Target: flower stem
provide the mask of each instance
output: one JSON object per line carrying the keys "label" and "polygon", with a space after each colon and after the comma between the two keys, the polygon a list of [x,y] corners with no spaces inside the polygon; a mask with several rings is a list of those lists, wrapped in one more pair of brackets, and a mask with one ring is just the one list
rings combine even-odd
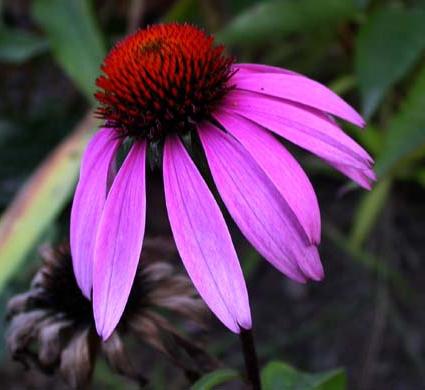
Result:
{"label": "flower stem", "polygon": [[259,371],[258,362],[253,335],[251,330],[242,329],[239,336],[242,345],[242,349],[244,357],[247,379],[250,385],[252,390],[261,390],[261,384]]}

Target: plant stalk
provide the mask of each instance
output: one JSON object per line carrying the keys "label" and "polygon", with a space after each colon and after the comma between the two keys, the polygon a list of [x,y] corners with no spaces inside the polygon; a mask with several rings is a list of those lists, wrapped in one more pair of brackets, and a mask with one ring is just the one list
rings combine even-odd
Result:
{"label": "plant stalk", "polygon": [[239,336],[241,341],[244,358],[247,380],[249,383],[252,390],[261,390],[261,386],[260,375],[259,371],[258,362],[252,330],[248,330],[242,329]]}

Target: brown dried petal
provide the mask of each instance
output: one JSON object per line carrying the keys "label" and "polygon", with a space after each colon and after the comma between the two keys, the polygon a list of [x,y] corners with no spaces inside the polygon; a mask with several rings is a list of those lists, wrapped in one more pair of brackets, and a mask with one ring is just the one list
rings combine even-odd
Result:
{"label": "brown dried petal", "polygon": [[143,387],[147,382],[146,378],[136,369],[130,360],[126,352],[125,347],[118,333],[115,331],[107,341],[102,343],[102,349],[105,356],[107,360],[109,365],[118,373],[122,375],[130,378],[138,382]]}
{"label": "brown dried petal", "polygon": [[[172,268],[165,273],[165,269],[162,276],[160,277],[154,275],[148,279],[155,278],[158,283],[156,289],[151,294],[156,297],[175,295],[183,295],[194,296],[196,293],[192,284],[186,276],[180,275],[173,275],[172,273],[174,269]],[[157,269],[155,266],[155,275]]]}
{"label": "brown dried petal", "polygon": [[89,384],[93,373],[95,357],[95,353],[97,346],[94,340],[98,339],[93,334],[91,329],[86,328],[76,333],[62,353],[61,356],[60,372],[69,386],[75,389],[81,389],[86,388]]}
{"label": "brown dried petal", "polygon": [[175,270],[169,263],[163,262],[154,262],[147,264],[141,268],[141,274],[143,278],[149,281],[149,283],[157,283],[163,280],[169,280],[173,275],[173,271],[175,274]]}
{"label": "brown dried petal", "polygon": [[147,343],[167,356],[178,366],[182,368],[190,379],[195,379],[206,373],[216,369],[219,365],[218,361],[213,358],[202,348],[188,339],[181,335],[179,331],[160,315],[150,311],[145,311],[143,314],[134,318],[130,325],[135,333]]}
{"label": "brown dried petal", "polygon": [[45,275],[43,271],[43,269],[42,269],[36,273],[32,280],[30,285],[31,289],[42,289],[45,281]]}
{"label": "brown dried petal", "polygon": [[6,336],[6,341],[9,349],[13,357],[17,358],[20,353],[28,349],[29,345],[32,341],[43,323],[43,319],[48,318],[48,313],[44,310],[35,310],[30,312],[16,315],[12,320],[10,325],[8,334]]}
{"label": "brown dried petal", "polygon": [[33,308],[38,299],[38,291],[30,290],[26,292],[13,297],[8,301],[6,318],[9,320],[12,317],[22,312]]}
{"label": "brown dried petal", "polygon": [[187,318],[203,324],[204,316],[207,311],[205,305],[201,299],[199,299],[190,280],[186,276],[180,275],[176,275],[174,267],[167,263],[161,262],[149,264],[143,269],[143,277],[150,283],[154,284],[155,288],[150,289],[145,299],[150,307],[156,306],[168,309],[182,315]]}
{"label": "brown dried petal", "polygon": [[57,321],[52,323],[41,328],[39,334],[39,350],[38,355],[40,363],[44,366],[51,366],[56,365],[59,361],[60,355],[67,341],[68,337],[66,337],[65,331],[73,324],[69,321]]}
{"label": "brown dried petal", "polygon": [[206,328],[205,322],[207,311],[204,302],[199,299],[197,299],[186,297],[180,297],[171,297],[158,302],[157,303],[158,306],[170,310],[186,319],[194,322],[202,328]]}
{"label": "brown dried petal", "polygon": [[177,251],[175,244],[173,240],[170,236],[158,236],[156,237],[146,237],[143,244],[143,248],[142,259],[148,261],[148,262],[169,259],[176,255]]}

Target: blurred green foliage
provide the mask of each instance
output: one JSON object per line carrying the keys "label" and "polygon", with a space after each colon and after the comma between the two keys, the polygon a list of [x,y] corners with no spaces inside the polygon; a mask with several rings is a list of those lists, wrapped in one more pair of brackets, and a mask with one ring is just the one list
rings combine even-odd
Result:
{"label": "blurred green foliage", "polygon": [[294,33],[310,33],[316,30],[324,28],[329,29],[340,23],[344,20],[353,15],[355,9],[353,4],[350,0],[346,1],[334,0],[322,0],[319,2],[315,0],[301,0],[297,1],[286,1],[260,2],[240,13],[224,27],[224,29],[217,34],[217,39],[222,41],[226,44],[231,45],[237,44],[243,46],[255,47],[257,45],[263,45],[269,40],[275,41]]}
{"label": "blurred green foliage", "polygon": [[240,375],[236,371],[229,369],[222,369],[215,371],[206,375],[194,384],[191,386],[191,390],[212,390],[225,383],[240,379]]}
{"label": "blurred green foliage", "polygon": [[84,0],[33,0],[33,13],[35,21],[43,28],[49,41],[53,54],[58,62],[90,101],[93,101],[93,92],[100,65],[105,55],[106,51],[103,38],[99,29],[97,21],[94,15],[91,2]]}
{"label": "blurred green foliage", "polygon": [[[274,361],[267,364],[261,371],[261,381],[263,390],[346,390],[346,376],[343,370],[334,370],[329,372],[325,372],[317,374],[311,374],[299,371],[283,362]],[[220,369],[205,376],[191,386],[191,390],[213,390],[226,383],[240,379],[240,375],[236,371],[227,369]]]}
{"label": "blurred green foliage", "polygon": [[[404,77],[419,59],[425,47],[425,8],[409,10],[398,8],[384,7],[373,13],[360,30],[356,42],[356,56],[355,61],[362,101],[362,110],[366,120],[371,117],[390,88]],[[388,44],[383,45],[383,36]]]}
{"label": "blurred green foliage", "polygon": [[[367,248],[367,241],[398,183],[407,180],[425,188],[425,6],[423,1],[338,0],[212,1],[178,0],[145,21],[188,21],[195,22],[216,33],[217,40],[227,45],[227,49],[243,61],[273,64],[303,72],[330,86],[361,110],[369,124],[363,133],[346,126],[347,130],[370,150],[377,162],[378,184],[358,202],[349,232],[345,233],[325,223],[325,237],[330,239],[373,272],[388,275],[391,280],[399,280],[397,271],[385,264],[380,256]],[[40,61],[54,61],[72,81],[73,87],[88,100],[80,116],[93,104],[94,81],[99,72],[99,66],[106,51],[105,42],[115,41],[117,29],[123,35],[125,22],[110,28],[119,16],[110,17],[109,21],[101,20],[100,13],[89,0],[33,0],[30,14],[32,23],[22,27],[1,21],[0,26],[0,62],[16,69]],[[21,175],[25,180],[15,200],[5,211],[0,223],[0,288],[22,269],[22,260],[32,253],[39,239],[54,223],[71,198],[78,171],[78,160],[93,124],[82,121],[73,125],[78,129],[87,125],[87,133],[74,131],[74,136],[66,139],[53,151],[54,142],[49,141],[53,153],[31,174],[22,169]],[[321,374],[307,374],[299,372],[283,363],[271,362],[263,369],[262,378],[265,389],[306,389],[339,390],[346,387],[345,375],[340,371]],[[11,113],[4,101],[0,113],[0,157],[23,152],[23,141],[11,150],[11,137],[22,138],[21,130],[41,133],[42,123],[52,121],[52,114],[47,109],[42,119],[40,112],[26,119]],[[193,389],[208,389],[219,383],[235,379],[237,373],[226,369],[202,379]],[[308,166],[311,175],[323,177],[334,176],[333,172],[324,166]],[[247,261],[246,274],[252,277],[258,265],[258,256],[253,252],[244,256],[254,261]],[[62,107],[61,112],[67,133],[73,131],[67,117],[72,108]],[[1,178],[0,199],[5,198],[4,192],[10,178]],[[69,138],[77,146],[69,152]],[[46,144],[45,138],[33,141]],[[46,168],[53,157],[55,162]]]}
{"label": "blurred green foliage", "polygon": [[314,374],[305,373],[297,370],[283,362],[269,362],[264,368],[261,374],[262,382],[264,390],[342,390],[346,389],[346,377],[344,371],[340,370],[334,370],[329,372]]}
{"label": "blurred green foliage", "polygon": [[48,44],[45,38],[17,29],[13,29],[0,25],[0,61],[15,64],[19,64],[29,60],[33,57],[45,53],[48,49]]}

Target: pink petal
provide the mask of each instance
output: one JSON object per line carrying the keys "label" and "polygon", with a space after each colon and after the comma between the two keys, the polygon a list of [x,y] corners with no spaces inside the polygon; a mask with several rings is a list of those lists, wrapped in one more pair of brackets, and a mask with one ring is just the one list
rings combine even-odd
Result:
{"label": "pink petal", "polygon": [[295,74],[279,73],[253,73],[241,72],[240,74],[236,73],[232,78],[232,82],[235,83],[238,89],[260,93],[266,95],[282,98],[295,102],[303,104],[339,117],[359,126],[363,127],[365,123],[362,117],[349,105],[342,99],[332,91],[323,85],[307,77]]}
{"label": "pink petal", "polygon": [[292,74],[294,75],[298,73],[286,69],[274,66],[262,65],[263,64],[241,63],[236,63],[238,64],[234,64],[232,68],[235,70],[237,70],[240,75],[247,73],[272,73],[277,74],[281,73],[286,74]]}
{"label": "pink petal", "polygon": [[242,232],[257,250],[272,264],[282,272],[291,278],[300,282],[304,282],[306,277],[318,280],[323,277],[323,271],[316,247],[310,244],[308,239],[297,218],[287,203],[267,176],[248,153],[236,139],[208,123],[204,123],[198,132],[206,154],[211,171],[219,192],[227,208]]}
{"label": "pink petal", "polygon": [[94,314],[97,330],[104,340],[108,338],[118,323],[124,310],[136,272],[144,238],[146,205],[145,176],[146,142],[137,141],[132,147],[117,175],[109,193],[99,225],[95,248],[93,288],[93,300]]}
{"label": "pink petal", "polygon": [[371,190],[374,182],[377,180],[375,173],[372,169],[361,170],[345,165],[329,162],[330,165],[344,174],[362,187],[368,190]]}
{"label": "pink petal", "polygon": [[315,192],[308,178],[298,163],[284,147],[283,145],[264,129],[256,124],[237,115],[227,113],[223,111],[214,113],[214,116],[223,126],[228,132],[238,139],[276,187],[296,216],[312,244],[319,244],[321,231],[320,212]]}
{"label": "pink petal", "polygon": [[361,169],[371,168],[373,160],[365,150],[339,128],[337,124],[326,115],[316,110],[298,104],[272,98],[265,97],[259,94],[241,91],[230,91],[224,102],[226,109],[239,114],[267,128],[294,143],[314,153],[327,161],[348,165]]}
{"label": "pink petal", "polygon": [[110,164],[113,159],[120,144],[114,129],[104,128],[95,134],[85,150],[81,165],[80,174],[80,178],[76,189],[71,212],[70,241],[74,272],[79,286],[85,296],[91,300],[93,257],[94,245],[98,223],[103,209],[107,194],[107,181]]}
{"label": "pink petal", "polygon": [[240,328],[251,329],[251,319],[247,292],[242,272],[226,224],[218,206],[212,195],[178,137],[168,137],[165,143],[163,164],[164,186],[168,214],[175,241],[179,252],[188,273],[201,296],[217,317],[231,330],[236,333],[240,333]]}

